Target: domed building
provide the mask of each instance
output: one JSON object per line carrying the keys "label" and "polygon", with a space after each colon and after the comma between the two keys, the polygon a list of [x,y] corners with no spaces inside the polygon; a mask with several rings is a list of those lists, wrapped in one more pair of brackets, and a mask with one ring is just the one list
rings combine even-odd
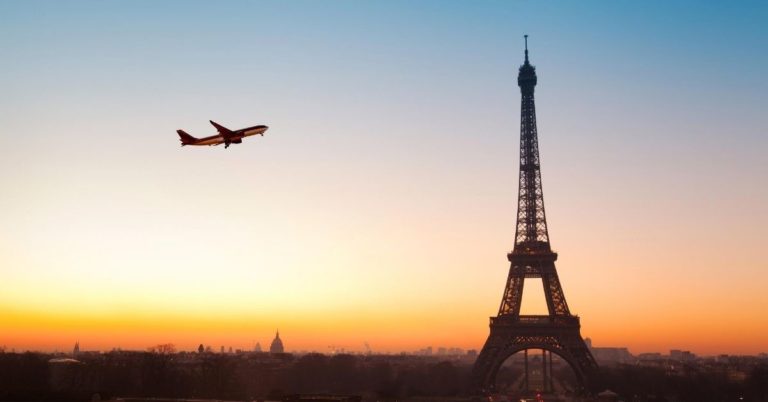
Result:
{"label": "domed building", "polygon": [[276,336],[272,342],[270,346],[270,353],[284,353],[284,347],[282,341],[279,336],[279,330],[276,332]]}

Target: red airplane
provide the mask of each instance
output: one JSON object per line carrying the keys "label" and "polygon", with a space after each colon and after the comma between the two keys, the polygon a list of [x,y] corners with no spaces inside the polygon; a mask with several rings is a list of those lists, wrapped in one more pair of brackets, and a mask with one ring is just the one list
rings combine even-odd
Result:
{"label": "red airplane", "polygon": [[182,146],[187,145],[214,145],[225,144],[226,149],[231,143],[240,144],[243,138],[257,134],[263,136],[268,127],[264,125],[259,125],[237,130],[230,130],[211,120],[210,122],[217,130],[219,134],[212,136],[198,139],[194,137],[182,130],[177,130]]}

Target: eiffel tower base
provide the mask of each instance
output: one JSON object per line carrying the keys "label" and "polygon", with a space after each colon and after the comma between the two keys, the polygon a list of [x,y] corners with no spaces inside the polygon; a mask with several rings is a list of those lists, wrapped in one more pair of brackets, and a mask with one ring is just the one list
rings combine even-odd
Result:
{"label": "eiffel tower base", "polygon": [[475,363],[472,373],[472,383],[474,393],[483,394],[496,392],[495,383],[497,373],[506,359],[518,352],[528,349],[544,349],[557,355],[567,362],[574,372],[580,387],[577,392],[583,394],[595,393],[598,385],[598,367],[580,334],[580,325],[578,316],[522,316],[510,316],[491,317],[490,334]]}

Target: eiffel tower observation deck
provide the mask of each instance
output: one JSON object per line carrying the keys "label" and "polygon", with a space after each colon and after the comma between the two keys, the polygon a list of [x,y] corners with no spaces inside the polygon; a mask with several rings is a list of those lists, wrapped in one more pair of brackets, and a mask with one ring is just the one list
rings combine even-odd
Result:
{"label": "eiffel tower observation deck", "polygon": [[[537,83],[536,68],[530,64],[526,36],[525,59],[517,74],[521,95],[519,184],[515,241],[513,249],[507,256],[511,265],[497,316],[490,319],[490,334],[474,366],[472,378],[478,392],[494,392],[496,374],[506,359],[518,352],[524,351],[526,358],[525,386],[527,391],[527,350],[540,348],[545,363],[547,353],[557,355],[568,363],[576,375],[581,391],[585,392],[594,385],[598,366],[581,336],[579,317],[571,314],[555,267],[557,254],[551,249],[544,205],[534,97],[534,90]],[[520,310],[525,278],[541,278],[548,311],[548,315],[521,315]],[[551,391],[551,365],[547,380],[545,366],[544,391]]]}

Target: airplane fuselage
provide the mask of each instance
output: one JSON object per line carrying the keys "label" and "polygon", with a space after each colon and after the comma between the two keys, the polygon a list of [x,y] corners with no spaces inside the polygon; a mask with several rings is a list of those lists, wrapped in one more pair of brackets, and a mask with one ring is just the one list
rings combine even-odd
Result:
{"label": "airplane fuselage", "polygon": [[239,130],[233,131],[232,135],[228,135],[226,140],[223,134],[218,134],[213,136],[201,138],[195,142],[187,145],[218,145],[226,142],[227,140],[232,143],[240,143],[243,138],[255,135],[262,135],[269,127],[262,125],[255,126]]}
{"label": "airplane fuselage", "polygon": [[182,146],[187,145],[207,145],[209,146],[223,144],[227,147],[231,144],[237,144],[241,143],[243,138],[255,135],[263,135],[269,126],[259,125],[236,130],[231,130],[215,122],[209,121],[218,131],[217,135],[201,138],[196,138],[187,133],[182,130],[177,130]]}

